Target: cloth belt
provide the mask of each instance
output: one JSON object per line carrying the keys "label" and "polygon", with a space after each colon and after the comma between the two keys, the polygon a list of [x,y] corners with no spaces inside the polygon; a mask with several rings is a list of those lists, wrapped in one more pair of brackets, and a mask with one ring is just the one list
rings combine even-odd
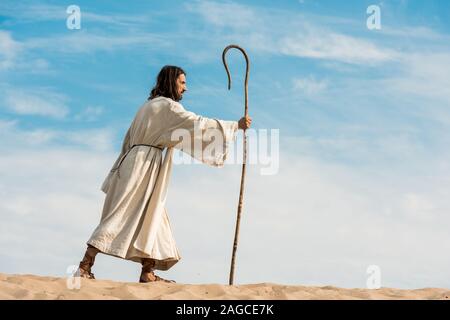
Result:
{"label": "cloth belt", "polygon": [[120,167],[123,161],[131,150],[135,147],[138,146],[146,146],[156,148],[160,150],[161,152],[165,149],[163,147],[153,146],[155,145],[143,144],[134,144],[122,155],[117,166],[112,169],[111,172],[117,171],[119,179],[120,177]]}

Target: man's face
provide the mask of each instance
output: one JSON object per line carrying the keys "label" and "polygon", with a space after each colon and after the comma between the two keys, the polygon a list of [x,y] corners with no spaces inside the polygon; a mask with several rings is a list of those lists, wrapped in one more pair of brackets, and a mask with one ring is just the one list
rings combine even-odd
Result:
{"label": "man's face", "polygon": [[180,74],[177,79],[177,92],[180,98],[181,101],[182,97],[182,96],[185,91],[187,91],[186,80],[186,78],[184,74]]}

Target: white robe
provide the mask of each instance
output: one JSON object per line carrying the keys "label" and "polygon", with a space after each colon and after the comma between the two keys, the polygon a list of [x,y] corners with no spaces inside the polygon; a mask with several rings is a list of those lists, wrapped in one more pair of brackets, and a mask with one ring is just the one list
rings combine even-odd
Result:
{"label": "white robe", "polygon": [[[165,97],[158,97],[146,102],[138,111],[124,139],[121,152],[103,183],[101,188],[106,195],[100,222],[87,243],[97,248],[103,253],[139,262],[144,258],[156,259],[156,269],[167,270],[181,259],[180,255],[173,236],[165,204],[171,169],[174,148],[178,148],[203,162],[213,166],[222,167],[226,158],[230,142],[235,141],[238,128],[238,121],[227,121],[206,118],[185,110],[181,104]],[[184,147],[176,141],[172,141],[172,135],[177,128],[191,131],[192,147],[199,142],[201,150],[205,150],[210,143],[195,131],[194,127],[201,129],[201,133],[207,133],[209,129],[220,130],[223,136],[221,148],[223,152],[216,153],[213,157],[197,157],[193,150]],[[162,150],[151,146],[156,146],[165,149],[165,157]],[[137,144],[146,144],[141,146],[132,146]]]}

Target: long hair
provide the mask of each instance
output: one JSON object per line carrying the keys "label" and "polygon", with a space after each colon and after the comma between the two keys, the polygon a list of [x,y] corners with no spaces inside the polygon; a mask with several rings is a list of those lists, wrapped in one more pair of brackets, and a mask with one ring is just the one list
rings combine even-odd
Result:
{"label": "long hair", "polygon": [[186,75],[185,71],[181,68],[176,66],[166,65],[160,71],[158,75],[156,81],[156,85],[152,89],[149,96],[148,100],[152,99],[158,96],[163,96],[171,99],[175,101],[181,100],[181,95],[178,94],[177,89],[177,78],[182,74]]}

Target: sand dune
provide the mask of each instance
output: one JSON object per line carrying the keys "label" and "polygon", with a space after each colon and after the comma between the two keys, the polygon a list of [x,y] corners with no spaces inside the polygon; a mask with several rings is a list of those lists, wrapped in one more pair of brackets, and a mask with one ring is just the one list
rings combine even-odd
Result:
{"label": "sand dune", "polygon": [[[166,300],[193,299],[241,299],[248,300],[258,299],[262,300],[269,299],[273,300],[284,299],[363,299],[432,299],[441,300],[450,299],[450,289],[427,288],[412,290],[405,290],[382,288],[377,290],[359,289],[345,289],[329,286],[322,287],[302,286],[290,286],[271,283],[264,283],[230,286],[218,284],[201,284],[203,285],[156,283],[146,284],[117,282],[105,280],[91,280],[75,278],[66,278],[46,277],[31,275],[14,275],[0,274],[0,299],[144,299],[162,299]],[[74,280],[80,280],[78,289]]]}

